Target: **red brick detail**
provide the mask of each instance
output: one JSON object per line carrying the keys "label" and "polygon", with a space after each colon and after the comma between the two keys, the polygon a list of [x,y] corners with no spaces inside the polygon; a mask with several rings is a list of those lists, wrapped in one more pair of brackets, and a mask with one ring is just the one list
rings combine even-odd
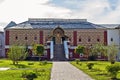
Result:
{"label": "red brick detail", "polygon": [[50,60],[50,49],[47,49],[47,59]]}
{"label": "red brick detail", "polygon": [[43,44],[43,31],[40,31],[40,44]]}
{"label": "red brick detail", "polygon": [[73,45],[76,46],[77,46],[77,31],[74,31],[73,34]]}
{"label": "red brick detail", "polygon": [[9,31],[6,30],[5,35],[5,45],[9,45]]}
{"label": "red brick detail", "polygon": [[107,31],[104,31],[104,45],[107,45]]}
{"label": "red brick detail", "polygon": [[68,51],[72,52],[72,56],[71,59],[79,58],[79,54],[76,54],[74,51],[74,49],[71,49]]}

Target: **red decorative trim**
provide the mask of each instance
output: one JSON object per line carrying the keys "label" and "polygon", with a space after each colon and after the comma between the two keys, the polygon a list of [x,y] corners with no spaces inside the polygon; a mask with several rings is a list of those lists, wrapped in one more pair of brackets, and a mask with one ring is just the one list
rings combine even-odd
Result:
{"label": "red decorative trim", "polygon": [[77,31],[74,31],[73,34],[73,45],[76,46],[77,46]]}
{"label": "red decorative trim", "polygon": [[40,31],[40,44],[43,44],[43,31]]}
{"label": "red decorative trim", "polygon": [[49,61],[50,59],[50,49],[47,49],[47,57]]}
{"label": "red decorative trim", "polygon": [[10,31],[6,30],[5,35],[5,45],[9,45],[9,32]]}
{"label": "red decorative trim", "polygon": [[107,45],[107,31],[104,31],[104,45]]}

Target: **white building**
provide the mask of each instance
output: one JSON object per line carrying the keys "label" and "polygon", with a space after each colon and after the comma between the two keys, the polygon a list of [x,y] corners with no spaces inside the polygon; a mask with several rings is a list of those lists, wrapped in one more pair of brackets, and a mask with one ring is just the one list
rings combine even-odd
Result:
{"label": "white building", "polygon": [[116,58],[117,58],[117,61],[120,61],[120,31],[119,27],[118,29],[119,25],[115,25],[117,26],[113,25],[112,28],[108,28],[107,31],[107,45],[109,45],[114,44],[118,49],[118,54]]}
{"label": "white building", "polygon": [[4,47],[5,43],[4,40],[5,42],[4,37],[4,32],[0,31],[0,57],[5,57],[5,48]]}

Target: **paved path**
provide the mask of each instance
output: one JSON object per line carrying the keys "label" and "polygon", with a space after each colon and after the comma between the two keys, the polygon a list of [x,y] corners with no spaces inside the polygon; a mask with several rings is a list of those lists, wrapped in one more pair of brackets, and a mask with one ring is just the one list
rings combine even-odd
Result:
{"label": "paved path", "polygon": [[0,71],[5,70],[11,69],[9,68],[2,67],[1,66]]}
{"label": "paved path", "polygon": [[53,67],[51,73],[51,80],[94,80],[92,79],[87,75],[78,69],[73,66],[68,62],[53,62]]}

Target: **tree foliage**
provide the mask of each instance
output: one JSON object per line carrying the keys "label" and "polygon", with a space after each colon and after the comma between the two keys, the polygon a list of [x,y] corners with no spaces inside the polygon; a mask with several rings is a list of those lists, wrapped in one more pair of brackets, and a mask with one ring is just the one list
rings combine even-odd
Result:
{"label": "tree foliage", "polygon": [[108,53],[109,61],[112,63],[110,64],[114,64],[116,60],[116,58],[118,51],[117,47],[113,44],[112,44],[108,46]]}
{"label": "tree foliage", "polygon": [[96,44],[91,47],[91,51],[90,55],[98,55],[98,53],[100,53],[105,56],[107,55],[107,46],[106,46],[102,44]]}
{"label": "tree foliage", "polygon": [[[33,47],[33,51],[35,55],[39,55],[40,56],[44,54],[44,46],[41,44],[34,44]],[[40,59],[39,58],[39,60],[40,60]]]}
{"label": "tree foliage", "polygon": [[8,52],[8,58],[12,60],[13,62],[13,64],[18,64],[18,61],[22,60],[26,58],[27,54],[25,47],[26,46],[20,46],[12,45],[14,46],[10,46],[10,48]]}
{"label": "tree foliage", "polygon": [[85,47],[83,46],[78,45],[75,49],[75,53],[80,54],[84,54],[84,51]]}
{"label": "tree foliage", "polygon": [[108,65],[106,68],[107,71],[109,72],[112,79],[117,80],[116,77],[117,79],[117,75],[120,70],[120,65],[116,64],[112,64],[114,65]]}
{"label": "tree foliage", "polygon": [[90,47],[89,50],[90,48],[89,59],[92,60],[96,60],[96,59],[98,55],[107,56],[107,46],[106,46],[103,44],[97,43],[99,44],[96,44]]}

